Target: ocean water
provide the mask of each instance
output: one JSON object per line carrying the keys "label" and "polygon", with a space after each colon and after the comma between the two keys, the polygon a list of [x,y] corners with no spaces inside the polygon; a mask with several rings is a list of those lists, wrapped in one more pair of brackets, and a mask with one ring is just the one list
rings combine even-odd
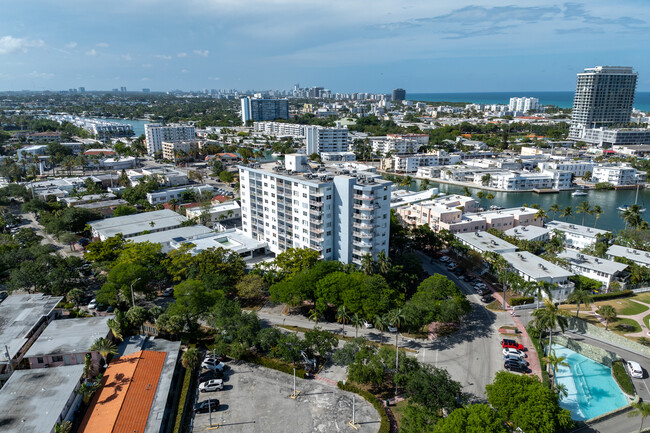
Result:
{"label": "ocean water", "polygon": [[[467,93],[407,93],[407,99],[416,101],[437,102],[445,101],[450,102],[462,102],[484,104],[508,104],[511,97],[537,97],[542,105],[553,105],[563,108],[571,108],[573,104],[574,91],[539,92],[531,91],[529,92],[489,92]],[[650,111],[650,92],[636,92],[634,108],[646,112]]]}

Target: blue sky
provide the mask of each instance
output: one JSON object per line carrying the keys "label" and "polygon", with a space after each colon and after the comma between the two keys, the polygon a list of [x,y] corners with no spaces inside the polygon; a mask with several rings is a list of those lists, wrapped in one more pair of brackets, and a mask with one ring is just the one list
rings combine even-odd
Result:
{"label": "blue sky", "polygon": [[633,66],[639,73],[638,91],[650,91],[650,58],[646,55],[650,36],[650,1],[640,0],[565,2],[537,1],[387,0],[145,0],[0,0],[0,90],[64,89],[83,86],[89,89],[108,89],[125,86],[132,91],[147,87],[153,90],[188,89],[288,89],[298,82],[304,87],[319,85],[335,91],[387,92],[398,86],[413,92],[539,91],[574,90],[576,73],[587,67],[599,65]]}

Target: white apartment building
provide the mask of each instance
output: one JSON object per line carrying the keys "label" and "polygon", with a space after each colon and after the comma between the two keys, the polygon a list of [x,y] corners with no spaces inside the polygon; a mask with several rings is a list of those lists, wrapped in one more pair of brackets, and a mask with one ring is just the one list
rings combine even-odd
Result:
{"label": "white apartment building", "polygon": [[492,253],[499,254],[517,251],[518,247],[504,240],[485,231],[474,231],[476,232],[458,233],[454,235],[461,243],[469,248],[482,254],[487,253]]}
{"label": "white apartment building", "polygon": [[[532,173],[513,171],[490,172],[490,180],[488,186],[494,188],[507,191],[520,191],[538,189],[548,189],[552,188],[554,183],[551,175],[542,173]],[[483,176],[487,173],[474,173],[473,183],[481,185]]]}
{"label": "white apartment building", "polygon": [[323,168],[313,172],[305,154],[286,155],[284,165],[280,162],[240,166],[240,189],[242,213],[242,230],[252,239],[267,242],[271,251],[277,254],[292,248],[309,248],[320,252],[324,260],[336,260],[346,263],[361,264],[361,259],[367,254],[375,256],[381,252],[388,253],[389,238],[391,182],[383,180],[376,174],[365,172],[342,174]]}
{"label": "white apartment building", "polygon": [[254,122],[253,127],[255,132],[263,134],[284,137],[288,137],[305,138],[305,130],[309,125],[305,125],[279,122]]}
{"label": "white apartment building", "polygon": [[178,154],[190,155],[190,152],[194,149],[199,149],[199,143],[194,140],[189,141],[162,141],[162,148],[163,158],[174,161],[176,161]]}
{"label": "white apartment building", "polygon": [[551,188],[555,190],[567,190],[572,188],[572,173],[568,171],[560,170],[548,169],[543,170],[540,174],[550,176],[551,180]]}
{"label": "white apartment building", "polygon": [[596,163],[584,161],[548,161],[544,162],[540,162],[538,166],[542,172],[547,169],[567,171],[574,174],[577,177],[583,177],[587,171],[592,172],[594,168],[597,164]]}
{"label": "white apartment building", "polygon": [[555,285],[555,289],[551,290],[552,297],[554,301],[564,301],[576,285],[568,279],[575,274],[526,251],[512,252],[500,254],[510,266],[510,268],[526,281],[540,282],[543,281]]}
{"label": "white apartment building", "polygon": [[592,182],[597,183],[605,182],[610,183],[615,186],[622,186],[635,185],[639,183],[644,183],[646,179],[646,173],[637,170],[627,165],[603,165],[594,167],[591,180]]}
{"label": "white apartment building", "polygon": [[417,172],[420,167],[444,165],[448,164],[450,160],[450,156],[439,156],[435,154],[415,154],[411,155],[396,155],[392,157],[392,167],[395,171],[408,173]]}
{"label": "white apartment building", "polygon": [[426,134],[387,134],[385,138],[373,139],[372,142],[372,146],[373,152],[382,155],[386,155],[387,153],[398,154],[416,153],[421,146],[428,144],[429,136]]}
{"label": "white apartment building", "polygon": [[621,274],[627,267],[627,265],[613,261],[587,255],[575,251],[567,250],[558,254],[558,258],[564,259],[568,262],[570,270],[579,275],[596,280],[602,283],[602,289],[609,292],[609,287],[612,282],[621,278]]}
{"label": "white apartment building", "polygon": [[189,180],[186,173],[166,167],[153,167],[149,168],[144,168],[137,170],[128,170],[126,173],[132,186],[138,185],[145,177],[156,177],[161,185],[172,187],[175,186],[188,184]]}
{"label": "white apartment building", "polygon": [[612,245],[607,251],[607,255],[608,259],[613,260],[618,257],[621,258],[625,258],[635,263],[640,266],[650,267],[650,252],[646,251],[622,246],[618,245]]}
{"label": "white apartment building", "polygon": [[333,127],[307,126],[305,129],[305,144],[306,142],[307,156],[315,153],[319,154],[323,152],[346,152],[349,150],[348,137],[348,129],[345,127]]}
{"label": "white apartment building", "polygon": [[210,225],[220,221],[233,219],[237,220],[241,219],[241,208],[238,202],[234,201],[229,201],[217,204],[205,209],[200,206],[190,207],[192,208],[186,208],[186,216],[189,218],[200,218],[204,212],[208,214],[208,219],[207,224]]}
{"label": "white apartment building", "polygon": [[553,220],[546,223],[546,227],[552,231],[558,230],[565,236],[564,245],[568,248],[579,250],[581,250],[589,246],[597,241],[597,235],[603,235],[610,232],[609,231],[571,223]]}
{"label": "white apartment building", "polygon": [[352,162],[356,161],[356,156],[354,152],[321,152],[320,154],[321,158],[324,163],[329,162]]}
{"label": "white apartment building", "polygon": [[163,150],[162,142],[165,141],[171,142],[180,141],[190,141],[195,139],[195,130],[194,126],[172,125],[163,126],[160,124],[144,124],[147,152],[149,155],[153,155]]}
{"label": "white apartment building", "polygon": [[538,98],[528,97],[514,97],[510,98],[509,105],[509,111],[518,111],[522,112],[537,111],[541,109]]}
{"label": "white apartment building", "polygon": [[200,185],[196,186],[190,186],[161,190],[147,193],[146,197],[148,202],[153,205],[165,203],[172,199],[181,200],[184,192],[190,191],[194,193],[196,199],[198,200],[201,195],[205,193],[212,193],[214,189],[211,185]]}

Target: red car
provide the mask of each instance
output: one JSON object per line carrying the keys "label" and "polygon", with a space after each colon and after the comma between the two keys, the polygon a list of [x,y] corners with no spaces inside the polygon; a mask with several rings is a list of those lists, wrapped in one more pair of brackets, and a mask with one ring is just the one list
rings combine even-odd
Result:
{"label": "red car", "polygon": [[502,339],[501,344],[502,348],[511,348],[523,351],[525,349],[523,345],[514,340],[506,339]]}

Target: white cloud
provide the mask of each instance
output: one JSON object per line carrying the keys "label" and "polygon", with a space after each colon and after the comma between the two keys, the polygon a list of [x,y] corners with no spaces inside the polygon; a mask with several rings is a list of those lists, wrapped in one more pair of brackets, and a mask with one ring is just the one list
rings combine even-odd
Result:
{"label": "white cloud", "polygon": [[165,60],[171,60],[172,58],[172,57],[168,55],[156,54],[157,55],[153,55],[153,57],[158,59]]}
{"label": "white cloud", "polygon": [[96,46],[99,47],[105,48],[109,47],[109,44],[104,42],[99,42],[101,43],[97,43]]}
{"label": "white cloud", "polygon": [[146,81],[150,81],[150,78],[148,77],[145,77],[141,78],[141,81],[146,82]]}
{"label": "white cloud", "polygon": [[41,40],[30,40],[22,38],[16,38],[8,35],[0,37],[0,55],[4,54],[8,54],[19,51],[26,52],[28,48],[36,47],[40,47],[44,46],[44,42]]}
{"label": "white cloud", "polygon": [[183,69],[182,68],[181,73],[189,73],[189,70],[185,69]]}
{"label": "white cloud", "polygon": [[151,68],[152,66],[152,64],[148,64],[149,63],[145,64],[142,64],[141,67],[144,68]]}
{"label": "white cloud", "polygon": [[87,51],[86,52],[85,54],[89,56],[95,56],[97,55],[97,51],[95,49],[91,49]]}
{"label": "white cloud", "polygon": [[194,50],[194,54],[199,55],[197,56],[205,57],[207,58],[209,54],[209,50]]}
{"label": "white cloud", "polygon": [[179,53],[176,56],[179,58],[183,58],[187,57],[187,53],[183,52]]}
{"label": "white cloud", "polygon": [[127,61],[131,61],[132,60],[132,56],[129,54],[125,54],[121,56],[123,60]]}
{"label": "white cloud", "polygon": [[77,43],[77,42],[72,41],[74,42],[71,42],[67,44],[65,44],[65,47],[70,49],[75,48],[76,48],[78,44]]}
{"label": "white cloud", "polygon": [[209,80],[218,81],[222,78],[219,77],[208,77]]}
{"label": "white cloud", "polygon": [[34,78],[45,79],[49,79],[55,76],[54,75],[53,73],[47,73],[34,71],[30,73],[29,72],[28,76]]}

